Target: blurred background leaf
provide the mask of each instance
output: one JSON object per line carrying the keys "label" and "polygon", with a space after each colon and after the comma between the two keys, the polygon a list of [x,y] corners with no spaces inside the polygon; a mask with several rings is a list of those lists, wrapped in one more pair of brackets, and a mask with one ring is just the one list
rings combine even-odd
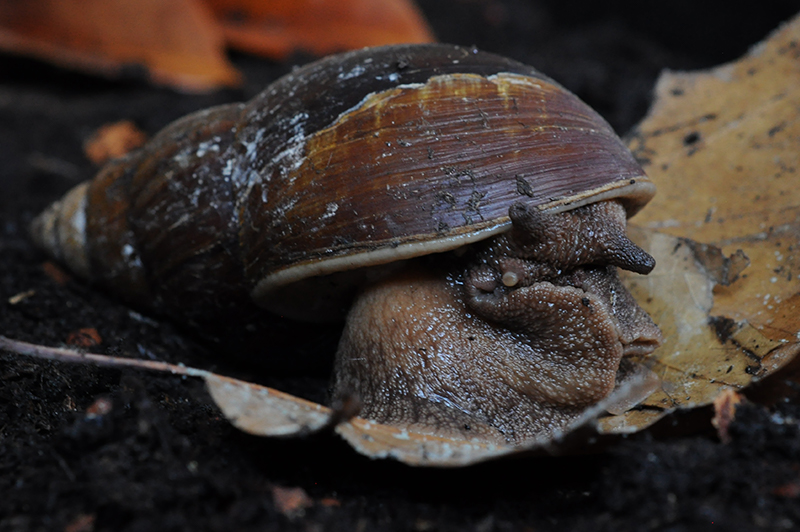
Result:
{"label": "blurred background leaf", "polygon": [[230,47],[276,59],[282,59],[294,52],[300,50],[319,56],[350,49],[391,44],[433,42],[435,38],[423,15],[410,0],[272,0],[268,2],[257,0],[204,0],[211,8],[219,22],[226,40]]}
{"label": "blurred background leaf", "polygon": [[142,67],[153,83],[167,85],[184,92],[202,92],[239,85],[242,77],[226,58],[226,46],[280,60],[297,51],[321,55],[349,49],[395,43],[432,42],[434,37],[424,18],[410,0],[308,0],[259,2],[254,0],[50,0],[8,0],[0,4],[0,49],[10,53],[31,56],[62,66],[112,77],[118,76],[126,69]]}

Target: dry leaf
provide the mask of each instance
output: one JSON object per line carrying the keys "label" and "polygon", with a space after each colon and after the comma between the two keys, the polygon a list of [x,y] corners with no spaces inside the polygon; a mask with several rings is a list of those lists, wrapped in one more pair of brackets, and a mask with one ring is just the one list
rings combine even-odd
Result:
{"label": "dry leaf", "polygon": [[635,431],[660,418],[666,410],[710,404],[722,391],[741,388],[780,369],[799,352],[798,331],[800,327],[800,192],[798,185],[800,159],[800,17],[782,27],[740,61],[700,73],[666,73],[658,82],[655,102],[648,116],[636,129],[629,144],[660,191],[652,203],[634,219],[633,239],[656,257],[659,265],[648,278],[625,276],[634,295],[662,329],[667,341],[645,363],[662,378],[662,390],[651,396],[639,410],[602,420],[604,432]]}
{"label": "dry leaf", "polygon": [[98,332],[95,328],[82,328],[78,330],[70,332],[67,337],[66,343],[69,345],[82,348],[89,348],[102,344],[102,339]]}
{"label": "dry leaf", "polygon": [[100,397],[93,402],[86,410],[86,419],[93,419],[108,415],[113,409],[113,404],[111,400],[105,397]]}
{"label": "dry leaf", "polygon": [[267,2],[256,0],[174,0],[167,2],[156,0],[30,0],[26,2],[0,2],[0,49],[31,56],[63,66],[115,77],[132,65],[145,67],[154,82],[190,92],[207,91],[226,86],[238,86],[242,78],[224,54],[226,43],[233,47],[279,60],[300,49],[320,56],[338,51],[388,44],[434,42],[434,37],[424,18],[411,0],[274,0]]}
{"label": "dry leaf", "polygon": [[228,420],[241,430],[253,434],[263,436],[294,436],[314,432],[328,425],[333,414],[330,408],[286,394],[277,390],[214,374],[209,373],[203,375],[210,393],[214,400]]}
{"label": "dry leaf", "polygon": [[96,516],[93,514],[78,514],[70,523],[65,526],[64,532],[91,532],[95,530],[95,524]]}
{"label": "dry leaf", "polygon": [[354,418],[336,427],[336,432],[359,452],[372,458],[392,458],[410,465],[441,466],[462,466],[515,452],[513,447],[490,444],[476,439],[472,441],[420,433],[415,431],[382,424],[361,418]]}
{"label": "dry leaf", "polygon": [[42,266],[43,273],[56,283],[61,286],[65,285],[71,280],[71,276],[60,266],[54,262],[50,261],[45,261]]}
{"label": "dry leaf", "polygon": [[301,487],[289,488],[274,486],[272,489],[273,498],[275,505],[280,512],[288,518],[293,519],[302,516],[305,510],[313,505],[313,501]]}
{"label": "dry leaf", "polygon": [[643,308],[648,312],[664,333],[664,344],[653,353],[639,362],[652,370],[661,380],[660,389],[652,394],[635,409],[618,416],[600,419],[601,433],[629,433],[645,428],[677,408],[692,408],[710,403],[720,391],[730,388],[739,388],[751,383],[752,375],[748,372],[752,362],[744,353],[723,352],[715,330],[709,324],[708,314],[713,306],[713,291],[721,268],[731,271],[730,263],[738,263],[739,259],[721,259],[718,251],[712,251],[689,240],[631,227],[629,233],[632,239],[656,258],[657,268],[646,277],[621,271],[625,284]]}
{"label": "dry leaf", "polygon": [[140,65],[147,68],[153,81],[187,91],[206,91],[222,86],[236,86],[240,81],[240,75],[229,63],[225,55],[223,38],[211,14],[205,5],[194,0],[135,0],[29,0],[25,2],[0,2],[0,49],[29,55],[61,65],[116,76],[128,65]]}
{"label": "dry leaf", "polygon": [[101,165],[111,159],[120,157],[141,146],[147,141],[147,135],[138,128],[130,120],[123,120],[101,126],[84,144],[83,148],[86,155],[95,165]]}
{"label": "dry leaf", "polygon": [[730,388],[716,397],[713,403],[715,415],[712,420],[712,424],[717,430],[718,435],[722,443],[729,443],[731,439],[729,432],[729,427],[734,420],[737,405],[743,401],[743,396]]}
{"label": "dry leaf", "polygon": [[391,44],[435,42],[434,37],[424,18],[411,0],[273,0],[266,2],[255,0],[205,0],[218,18],[229,45],[250,52],[280,59],[300,49],[319,56],[350,49]]}
{"label": "dry leaf", "polygon": [[324,497],[318,501],[322,506],[329,507],[339,507],[341,506],[341,502],[340,500],[333,497]]}
{"label": "dry leaf", "polygon": [[773,489],[772,493],[776,496],[786,498],[790,498],[794,499],[800,497],[800,480],[797,480],[781,485]]}
{"label": "dry leaf", "polygon": [[718,287],[711,315],[729,318],[741,326],[746,322],[769,340],[787,344],[782,351],[796,351],[800,321],[800,263],[797,256],[800,239],[800,65],[800,18],[795,18],[740,61],[703,73],[668,73],[657,84],[657,100],[645,121],[638,127],[631,145],[637,155],[647,157],[646,169],[660,190],[654,201],[635,220],[641,226],[719,246],[727,256],[741,249],[753,265],[730,287]]}

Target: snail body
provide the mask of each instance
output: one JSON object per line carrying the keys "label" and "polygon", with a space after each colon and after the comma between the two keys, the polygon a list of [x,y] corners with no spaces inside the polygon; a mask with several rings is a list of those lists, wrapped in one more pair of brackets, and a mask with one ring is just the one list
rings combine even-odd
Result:
{"label": "snail body", "polygon": [[187,116],[164,129],[143,148],[105,166],[93,181],[79,186],[35,220],[32,233],[36,242],[79,274],[113,290],[132,303],[176,318],[221,320],[248,299],[273,313],[300,320],[323,322],[347,317],[336,360],[333,399],[357,396],[367,417],[392,424],[513,442],[551,433],[611,392],[623,356],[648,353],[660,343],[660,332],[618,281],[616,266],[647,274],[654,260],[625,237],[626,219],[643,207],[656,191],[630,153],[602,118],[568,91],[530,67],[490,54],[442,44],[368,49],[323,59],[285,76],[248,103],[223,105]]}

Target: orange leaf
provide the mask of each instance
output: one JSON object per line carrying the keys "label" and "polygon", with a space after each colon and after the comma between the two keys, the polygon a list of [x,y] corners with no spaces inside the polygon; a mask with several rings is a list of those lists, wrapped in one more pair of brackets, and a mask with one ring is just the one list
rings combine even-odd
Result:
{"label": "orange leaf", "polygon": [[101,165],[111,159],[120,157],[145,143],[147,139],[146,134],[140,130],[130,120],[124,120],[103,125],[84,143],[84,151],[88,158],[97,165]]}
{"label": "orange leaf", "polygon": [[423,16],[410,0],[272,0],[268,2],[257,0],[204,0],[218,17],[229,45],[253,53],[261,54],[278,59],[284,58],[296,50],[304,50],[319,56],[343,50],[391,44],[433,42],[435,39]]}
{"label": "orange leaf", "polygon": [[125,65],[142,65],[147,68],[153,81],[188,91],[205,91],[218,87],[238,84],[241,76],[228,62],[224,54],[224,43],[212,16],[203,3],[196,0],[75,0],[29,0],[25,2],[0,2],[0,48],[13,52],[30,55],[60,65],[112,76],[119,75]]}
{"label": "orange leaf", "polygon": [[67,532],[93,532],[96,516],[93,514],[78,514],[70,523],[65,526],[64,531]]}
{"label": "orange leaf", "polygon": [[109,414],[113,409],[113,403],[108,397],[100,397],[93,402],[86,410],[86,417],[89,419],[94,419]]}
{"label": "orange leaf", "polygon": [[98,332],[95,328],[82,328],[75,331],[69,332],[66,342],[69,345],[84,348],[89,348],[98,345],[102,343],[102,339]]}
{"label": "orange leaf", "polygon": [[45,274],[57,284],[62,286],[66,284],[71,280],[71,276],[67,273],[57,264],[51,261],[45,261],[42,265],[42,269]]}
{"label": "orange leaf", "polygon": [[775,496],[786,498],[792,498],[792,499],[800,497],[800,481],[795,480],[791,482],[781,485],[775,488],[772,492]]}
{"label": "orange leaf", "polygon": [[713,402],[715,415],[712,420],[712,425],[716,428],[720,441],[727,444],[732,440],[729,431],[730,424],[734,421],[737,405],[743,401],[743,396],[732,389],[727,389],[716,397]]}
{"label": "orange leaf", "polygon": [[272,488],[273,499],[276,507],[283,515],[290,518],[294,518],[302,516],[305,510],[313,505],[313,501],[301,487],[289,488],[278,486]]}

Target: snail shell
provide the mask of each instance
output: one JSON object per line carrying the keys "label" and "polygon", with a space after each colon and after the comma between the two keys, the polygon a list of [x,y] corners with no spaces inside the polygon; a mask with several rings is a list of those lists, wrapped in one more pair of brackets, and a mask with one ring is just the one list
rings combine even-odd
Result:
{"label": "snail shell", "polygon": [[[485,327],[502,327],[504,317],[485,307],[485,297],[513,297],[543,280],[552,284],[603,285],[593,277],[616,279],[615,265],[645,273],[653,268],[653,260],[624,237],[625,218],[640,210],[656,190],[608,123],[571,93],[531,67],[491,54],[443,44],[368,49],[322,59],[281,78],[248,103],[224,105],[192,114],[168,126],[140,150],[106,166],[93,181],[76,188],[33,223],[34,240],[81,275],[111,289],[133,303],[168,315],[213,321],[226,317],[247,298],[271,311],[294,318],[321,321],[343,316],[360,286],[381,286],[408,278],[405,261],[417,272],[421,258],[482,243],[462,260],[450,256],[415,276],[460,316],[448,324],[486,335]],[[371,378],[341,362],[336,395],[357,394],[375,416],[386,421],[440,427],[447,422],[397,416],[369,406],[383,377],[366,388],[353,383]],[[599,217],[598,228],[614,227],[603,240],[579,237],[560,259],[550,239],[529,235],[548,230],[568,240],[586,217]],[[630,333],[626,345],[658,345],[658,331],[628,295],[633,311],[617,311],[604,302],[605,314],[615,321],[626,312],[644,333]],[[627,291],[615,279],[592,292],[593,299]],[[347,328],[357,328],[370,311],[363,295]],[[357,359],[358,347],[340,348],[339,358]],[[490,317],[481,325],[461,323],[483,313]],[[361,333],[350,331],[341,342],[350,347]],[[609,372],[615,373],[623,350],[612,355]],[[559,213],[582,213],[559,226]],[[438,410],[463,411],[437,399]],[[615,329],[608,333],[618,345],[624,334]],[[515,325],[514,336],[537,334]],[[566,281],[560,270],[582,279]],[[578,276],[575,269],[596,268]],[[594,204],[615,205],[593,210]],[[610,390],[608,381],[599,396]]]}

